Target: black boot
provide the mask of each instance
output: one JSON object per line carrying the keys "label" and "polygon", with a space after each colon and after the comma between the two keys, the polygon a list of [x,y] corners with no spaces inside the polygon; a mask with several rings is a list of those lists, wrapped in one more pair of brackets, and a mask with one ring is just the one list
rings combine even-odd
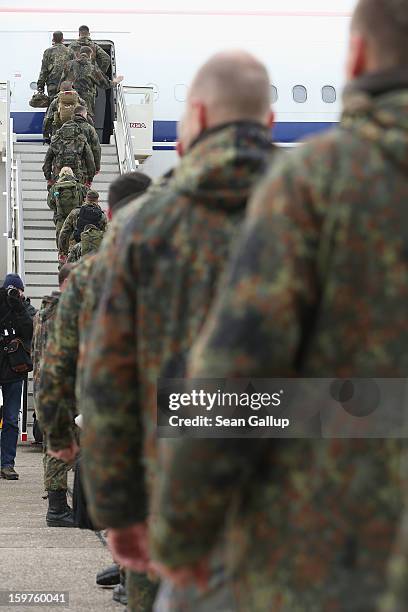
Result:
{"label": "black boot", "polygon": [[49,505],[46,520],[47,526],[52,527],[75,527],[72,509],[68,506],[66,496],[66,490],[60,490],[58,491],[48,491],[48,495]]}
{"label": "black boot", "polygon": [[96,577],[96,583],[101,586],[112,586],[116,585],[120,583],[120,570],[118,564],[115,563],[98,573]]}

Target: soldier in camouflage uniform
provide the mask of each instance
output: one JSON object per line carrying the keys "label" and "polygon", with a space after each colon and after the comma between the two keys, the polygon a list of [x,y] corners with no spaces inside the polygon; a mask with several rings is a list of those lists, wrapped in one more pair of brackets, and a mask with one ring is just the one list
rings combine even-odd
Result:
{"label": "soldier in camouflage uniform", "polygon": [[[81,209],[81,206],[71,211],[67,217],[61,230],[59,237],[59,242],[58,246],[60,258],[61,259],[67,258],[69,252],[79,241],[75,235],[75,233],[78,228],[78,221]],[[99,198],[99,193],[94,190],[89,190],[86,197],[84,204],[91,207],[95,207],[100,214],[100,220],[98,223],[98,229],[105,232],[107,227],[107,219],[106,215],[102,210],[98,202]]]}
{"label": "soldier in camouflage uniform", "polygon": [[88,143],[79,126],[73,121],[68,121],[60,128],[52,139],[43,164],[43,171],[49,187],[51,186],[58,175],[63,166],[70,166],[75,175],[81,183],[91,184],[96,172],[94,159],[92,151]]}
{"label": "soldier in camouflage uniform", "polygon": [[44,51],[40,75],[37,82],[37,90],[43,92],[46,84],[47,86],[47,92],[51,103],[57,94],[64,68],[68,61],[72,60],[73,54],[63,43],[63,33],[59,31],[53,33],[52,46]]}
{"label": "soldier in camouflage uniform", "polygon": [[58,180],[50,189],[48,193],[47,204],[50,209],[54,212],[53,220],[56,227],[56,242],[58,248],[59,240],[59,235],[66,219],[69,214],[73,209],[81,206],[86,194],[86,189],[75,177],[70,167],[65,167],[61,169]]}
{"label": "soldier in camouflage uniform", "polygon": [[[80,351],[86,362],[87,344],[90,322],[99,301],[105,274],[103,266],[100,273],[95,268],[99,262],[99,255],[85,256],[73,272],[69,284],[60,303],[53,333],[47,346],[47,357],[43,365],[41,396],[43,400],[44,409],[41,415],[42,422],[47,428],[51,441],[51,449],[57,451],[65,449],[70,443],[74,445],[75,437],[72,415],[76,413],[75,387],[77,398],[80,393],[81,384],[81,368],[76,368]],[[141,195],[149,186],[150,179],[138,172],[119,177],[111,186],[109,192],[109,212],[116,215],[118,210],[129,202],[129,198],[133,195],[133,199]],[[157,585],[150,582],[145,575],[131,572],[126,579],[130,589],[128,604],[128,612],[137,612],[150,611]],[[67,416],[58,420],[63,407]]]}
{"label": "soldier in camouflage uniform", "polygon": [[91,48],[92,52],[92,58],[102,72],[103,73],[107,73],[111,63],[110,56],[96,43],[90,38],[90,32],[88,26],[84,25],[79,28],[79,39],[69,44],[69,48],[73,55],[75,56],[79,55],[82,47],[86,46]]}
{"label": "soldier in camouflage uniform", "polygon": [[[44,118],[43,127],[43,135],[45,139],[55,135],[58,129],[63,126],[58,116],[58,107],[60,98],[67,92],[76,94],[77,100],[77,105],[87,106],[85,102],[72,87],[72,83],[68,81],[62,81],[60,88],[60,92],[57,94],[47,110]],[[88,122],[91,120],[87,118]]]}
{"label": "soldier in camouflage uniform", "polygon": [[[351,80],[344,94],[344,111],[339,128],[299,148],[274,168],[252,202],[241,239],[212,316],[195,348],[188,372],[192,378],[330,378],[405,377],[408,366],[406,317],[408,161],[408,80],[407,71],[408,1],[360,0],[353,19],[348,69]],[[402,510],[401,450],[404,441],[388,439],[264,440],[186,439],[165,442],[161,477],[152,508],[158,519],[152,524],[151,541],[154,557],[165,565],[162,572],[174,579],[204,575],[205,563],[224,525],[228,525],[226,550],[236,599],[233,609],[244,612],[329,612],[374,612],[385,586],[386,569]]]}
{"label": "soldier in camouflage uniform", "polygon": [[81,47],[79,57],[67,63],[61,78],[62,81],[67,80],[72,81],[75,89],[85,101],[89,113],[94,117],[95,111],[95,103],[98,86],[105,89],[111,88],[123,80],[123,76],[118,76],[110,81],[92,61],[92,51],[90,47]]}
{"label": "soldier in camouflage uniform", "polygon": [[81,235],[80,243],[78,243],[69,251],[67,261],[69,263],[73,263],[79,261],[84,256],[94,253],[98,251],[104,235],[104,232],[93,225],[87,225]]}
{"label": "soldier in camouflage uniform", "polygon": [[101,145],[96,130],[87,120],[87,110],[86,106],[78,105],[74,111],[73,121],[79,126],[89,145],[92,151],[94,158],[96,173],[100,173],[101,155]]}
{"label": "soldier in camouflage uniform", "polygon": [[[193,83],[180,133],[184,155],[165,189],[155,188],[145,196],[143,203],[130,204],[120,221],[117,237],[103,245],[100,257],[104,259],[106,284],[93,325],[83,373],[84,380],[80,406],[84,416],[84,470],[91,513],[95,519],[110,527],[111,541],[118,559],[136,570],[142,561],[135,550],[132,563],[120,557],[120,539],[137,542],[135,535],[147,519],[148,497],[144,482],[154,478],[156,462],[156,380],[163,367],[168,374],[183,375],[186,356],[205,319],[229,254],[232,242],[244,216],[247,200],[257,179],[265,171],[273,153],[270,129],[272,121],[269,77],[263,65],[245,52],[218,54],[203,66]],[[176,593],[171,590],[167,595],[174,603],[188,600],[194,608],[202,597],[199,593]],[[100,452],[102,446],[111,450],[108,467]],[[218,599],[218,594],[206,592],[203,598]],[[223,588],[222,578],[213,586],[217,591]],[[94,442],[97,436],[101,445],[99,450]]]}
{"label": "soldier in camouflage uniform", "polygon": [[[37,416],[42,412],[38,400],[38,396],[42,364],[45,354],[48,336],[52,327],[61,293],[64,289],[72,266],[66,265],[61,270],[59,274],[60,291],[53,292],[51,296],[44,296],[40,310],[36,315],[33,323],[34,331],[32,349],[33,371],[33,390],[34,408]],[[46,520],[48,527],[74,527],[72,511],[67,504],[66,498],[68,465],[64,462],[48,455],[46,444],[43,444],[44,487],[48,494],[49,505]]]}

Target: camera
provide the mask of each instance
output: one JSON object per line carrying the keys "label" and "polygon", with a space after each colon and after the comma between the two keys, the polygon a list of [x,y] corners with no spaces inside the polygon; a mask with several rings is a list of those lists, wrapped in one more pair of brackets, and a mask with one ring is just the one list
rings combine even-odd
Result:
{"label": "camera", "polygon": [[6,288],[7,296],[15,299],[20,298],[20,295],[19,290],[12,286],[10,286]]}

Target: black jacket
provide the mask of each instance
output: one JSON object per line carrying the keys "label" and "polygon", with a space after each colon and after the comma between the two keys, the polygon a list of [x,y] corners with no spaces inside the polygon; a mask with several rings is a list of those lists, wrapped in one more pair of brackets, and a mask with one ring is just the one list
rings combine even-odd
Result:
{"label": "black jacket", "polygon": [[33,323],[30,315],[22,299],[14,303],[8,300],[6,290],[0,287],[0,384],[18,381],[23,379],[25,375],[14,372],[9,366],[8,357],[4,349],[11,340],[16,337],[20,338],[28,349],[30,349],[33,331]]}

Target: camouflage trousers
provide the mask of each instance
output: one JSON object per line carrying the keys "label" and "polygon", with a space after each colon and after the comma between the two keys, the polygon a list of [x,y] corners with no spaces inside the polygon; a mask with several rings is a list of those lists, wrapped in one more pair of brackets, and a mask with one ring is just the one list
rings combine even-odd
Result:
{"label": "camouflage trousers", "polygon": [[70,466],[61,460],[48,456],[46,446],[47,445],[43,444],[43,456],[44,478],[44,487],[46,491],[50,491],[67,490],[67,474],[70,469]]}
{"label": "camouflage trousers", "polygon": [[177,587],[171,582],[165,580],[161,583],[158,595],[153,608],[153,612],[237,612],[238,608],[236,603],[231,584],[224,580],[214,583],[210,582],[208,589],[204,592],[193,586],[185,587]]}
{"label": "camouflage trousers", "polygon": [[128,599],[127,608],[128,612],[151,612],[158,588],[158,583],[149,579],[146,574],[142,574],[134,572],[128,570],[126,573],[126,588]]}
{"label": "camouflage trousers", "polygon": [[58,249],[59,240],[59,236],[63,226],[65,219],[66,218],[61,218],[55,215],[54,216],[54,221],[56,232],[56,241],[57,247]]}
{"label": "camouflage trousers", "polygon": [[78,91],[79,94],[86,104],[88,111],[88,113],[93,116],[91,117],[93,118],[95,114],[96,92],[91,90],[80,90],[82,91]]}

